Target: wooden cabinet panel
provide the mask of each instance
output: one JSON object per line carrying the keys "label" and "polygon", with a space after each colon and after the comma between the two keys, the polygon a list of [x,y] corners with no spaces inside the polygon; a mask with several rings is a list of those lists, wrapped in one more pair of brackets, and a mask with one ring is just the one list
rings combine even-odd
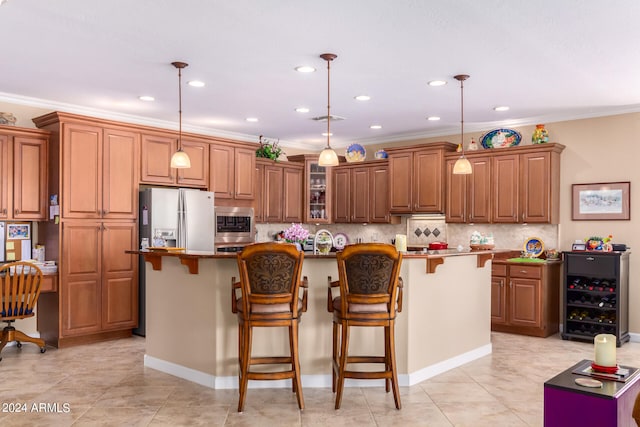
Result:
{"label": "wooden cabinet panel", "polygon": [[506,277],[502,276],[492,276],[491,283],[491,320],[492,324],[506,324],[507,320],[506,309],[507,305],[506,298]]}
{"label": "wooden cabinet panel", "polygon": [[367,223],[370,219],[370,173],[369,168],[365,167],[351,169],[351,222],[358,222]]}
{"label": "wooden cabinet panel", "polygon": [[370,195],[370,222],[375,223],[387,223],[390,221],[389,214],[389,180],[388,165],[382,166],[375,166],[371,168],[370,173],[371,186]]}
{"label": "wooden cabinet panel", "polygon": [[154,135],[142,135],[141,146],[141,174],[140,181],[144,183],[166,185],[173,185],[176,181],[176,171],[170,167],[170,161],[173,154],[177,149],[177,138]]}
{"label": "wooden cabinet panel", "polygon": [[303,167],[295,168],[285,167],[283,170],[283,193],[284,197],[283,214],[283,222],[302,222],[303,218],[303,205],[302,201],[303,191],[302,187],[303,179]]}
{"label": "wooden cabinet panel", "polygon": [[336,223],[343,223],[350,222],[351,215],[350,211],[351,207],[351,200],[350,202],[351,192],[350,185],[351,181],[350,176],[350,169],[345,169],[333,168],[333,221]]}
{"label": "wooden cabinet panel", "polygon": [[442,212],[444,207],[443,202],[443,179],[442,175],[443,167],[443,160],[442,151],[438,150],[420,151],[414,153],[414,165],[413,169],[414,179],[414,188],[413,192],[414,202],[413,212],[428,212],[435,213]]}
{"label": "wooden cabinet panel", "polygon": [[467,175],[453,174],[453,167],[458,157],[446,160],[447,190],[445,209],[445,220],[449,223],[463,223],[467,222],[467,213],[466,209],[468,188],[467,183]]}
{"label": "wooden cabinet panel", "polygon": [[177,176],[177,184],[181,186],[198,187],[207,188],[209,181],[209,169],[210,163],[209,148],[209,144],[204,142],[187,140],[183,139],[182,144],[183,151],[190,157],[191,167],[186,169],[178,169],[172,174]]}
{"label": "wooden cabinet panel", "polygon": [[105,223],[103,227],[102,250],[103,263],[101,289],[102,315],[102,326],[103,330],[128,328],[137,326],[138,314],[138,288],[137,284],[138,264],[136,256],[124,253],[128,250],[134,250],[137,246],[137,232],[135,223]]}
{"label": "wooden cabinet panel", "polygon": [[255,165],[256,163],[255,150],[251,149],[237,148],[235,150],[235,200],[252,200],[256,197],[254,192],[256,175],[255,174]]}
{"label": "wooden cabinet panel", "polygon": [[63,218],[77,218],[96,219],[102,216],[102,164],[101,160],[102,140],[102,128],[95,126],[64,123],[63,128],[62,155],[62,193],[60,197],[60,202]]}
{"label": "wooden cabinet panel", "polygon": [[123,218],[136,219],[138,211],[138,176],[139,172],[138,163],[139,133],[110,129],[104,129],[103,138],[104,145],[102,153],[103,174],[102,185],[102,217],[106,219]]}
{"label": "wooden cabinet panel", "polygon": [[510,323],[517,326],[536,327],[540,327],[542,318],[541,307],[541,299],[540,292],[541,284],[540,280],[519,278],[511,277],[510,290]]}
{"label": "wooden cabinet panel", "polygon": [[[300,155],[288,156],[288,160],[292,162],[299,162],[304,164],[303,195],[303,222],[307,223],[324,224],[331,223],[333,218],[333,192],[332,167],[324,167],[318,165],[318,161],[319,155]],[[344,158],[338,160],[344,161]]]}
{"label": "wooden cabinet panel", "polygon": [[521,201],[522,222],[531,223],[549,223],[551,218],[550,206],[551,174],[551,155],[548,151],[541,153],[526,153],[521,156],[521,165],[522,169],[521,182],[521,190],[522,194]]}
{"label": "wooden cabinet panel", "polygon": [[391,187],[390,196],[390,208],[391,212],[407,213],[412,211],[413,207],[413,199],[412,195],[413,189],[413,152],[400,152],[389,156],[389,170]]}
{"label": "wooden cabinet panel", "polygon": [[256,177],[255,182],[255,194],[254,215],[256,223],[261,223],[265,222],[264,215],[265,210],[264,189],[264,173],[265,165],[256,163],[255,170]]}
{"label": "wooden cabinet panel", "polygon": [[494,223],[515,223],[519,222],[520,165],[518,154],[504,155],[494,157],[493,162],[493,213],[492,218]]}
{"label": "wooden cabinet panel", "polygon": [[283,171],[282,167],[276,166],[265,166],[264,171],[264,222],[283,222]]}
{"label": "wooden cabinet panel", "polygon": [[11,169],[12,163],[10,159],[10,138],[6,135],[0,135],[0,219],[7,219],[12,208],[9,204],[13,178]]}
{"label": "wooden cabinet panel", "polygon": [[489,223],[491,220],[491,157],[482,157],[470,159],[473,173],[467,177],[468,182],[467,201],[467,210],[468,222],[475,223]]}
{"label": "wooden cabinet panel", "polygon": [[63,336],[81,335],[101,331],[101,293],[100,289],[101,263],[101,227],[99,222],[87,221],[62,224],[62,247],[63,255],[60,261],[61,273],[60,281],[62,322],[61,331]]}
{"label": "wooden cabinet panel", "polygon": [[14,137],[13,199],[14,219],[46,219],[47,209],[47,139],[22,137]]}

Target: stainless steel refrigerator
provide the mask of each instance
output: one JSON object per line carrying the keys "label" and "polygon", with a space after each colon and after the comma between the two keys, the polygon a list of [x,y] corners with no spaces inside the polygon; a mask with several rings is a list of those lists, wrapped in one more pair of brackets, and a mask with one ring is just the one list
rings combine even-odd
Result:
{"label": "stainless steel refrigerator", "polygon": [[[180,189],[149,187],[140,189],[139,208],[139,227],[140,243],[145,239],[149,246],[164,245],[170,247],[180,247],[190,251],[214,251],[215,235],[214,193],[190,189]],[[145,315],[146,284],[144,260],[140,256],[139,275],[139,327],[132,331],[136,334],[144,336],[146,328]]]}

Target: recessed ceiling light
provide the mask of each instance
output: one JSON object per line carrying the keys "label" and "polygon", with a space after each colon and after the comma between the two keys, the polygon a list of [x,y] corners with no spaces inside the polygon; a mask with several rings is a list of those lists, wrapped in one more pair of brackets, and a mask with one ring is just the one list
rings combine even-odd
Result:
{"label": "recessed ceiling light", "polygon": [[205,83],[201,81],[195,80],[191,80],[193,81],[189,81],[187,84],[193,87],[204,87],[205,85]]}
{"label": "recessed ceiling light", "polygon": [[[327,133],[325,132],[321,134],[323,135],[322,136],[326,137],[327,135]],[[333,136],[333,133],[329,133],[328,136]]]}
{"label": "recessed ceiling light", "polygon": [[376,129],[374,130],[381,129],[382,129],[382,125],[372,125],[371,124],[370,129]]}
{"label": "recessed ceiling light", "polygon": [[155,98],[151,96],[143,95],[144,96],[139,96],[139,99],[143,101],[152,102],[150,101],[155,101]]}
{"label": "recessed ceiling light", "polygon": [[301,113],[308,113],[310,111],[309,108],[305,107],[299,107],[295,109],[296,112]]}
{"label": "recessed ceiling light", "polygon": [[245,119],[247,122],[258,122],[258,118],[252,117],[249,117]]}
{"label": "recessed ceiling light", "polygon": [[297,66],[299,67],[295,67],[295,70],[302,73],[308,73],[315,72],[316,70],[314,67],[310,66]]}
{"label": "recessed ceiling light", "polygon": [[493,110],[498,111],[507,111],[511,108],[508,106],[497,106],[493,108],[495,109]]}
{"label": "recessed ceiling light", "polygon": [[431,116],[427,117],[427,120],[430,121],[436,121],[440,120],[440,117],[436,116]]}
{"label": "recessed ceiling light", "polygon": [[359,101],[367,101],[371,99],[371,97],[367,95],[358,95],[353,98]]}
{"label": "recessed ceiling light", "polygon": [[430,86],[442,86],[447,84],[447,82],[443,80],[431,80],[433,81],[429,81],[428,84]]}

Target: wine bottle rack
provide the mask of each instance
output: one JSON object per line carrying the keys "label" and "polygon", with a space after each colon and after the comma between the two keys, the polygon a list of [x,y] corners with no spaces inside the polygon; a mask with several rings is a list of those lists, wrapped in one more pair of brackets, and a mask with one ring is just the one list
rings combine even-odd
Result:
{"label": "wine bottle rack", "polygon": [[630,339],[628,329],[628,269],[629,251],[625,252],[604,252],[600,253],[588,252],[564,252],[564,279],[563,339],[576,339],[592,341],[595,335],[603,333],[612,334],[616,336],[618,346]]}

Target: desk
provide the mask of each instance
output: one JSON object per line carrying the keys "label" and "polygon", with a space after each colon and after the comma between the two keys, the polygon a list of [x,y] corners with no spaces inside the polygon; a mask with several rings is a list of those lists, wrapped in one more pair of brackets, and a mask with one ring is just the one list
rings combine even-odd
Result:
{"label": "desk", "polygon": [[640,391],[640,372],[636,371],[626,382],[611,381],[600,379],[603,384],[603,388],[590,388],[577,385],[575,379],[588,377],[571,373],[588,360],[583,360],[544,383],[544,427],[564,427],[569,426],[592,427],[637,427],[632,417],[632,411],[636,397]]}

